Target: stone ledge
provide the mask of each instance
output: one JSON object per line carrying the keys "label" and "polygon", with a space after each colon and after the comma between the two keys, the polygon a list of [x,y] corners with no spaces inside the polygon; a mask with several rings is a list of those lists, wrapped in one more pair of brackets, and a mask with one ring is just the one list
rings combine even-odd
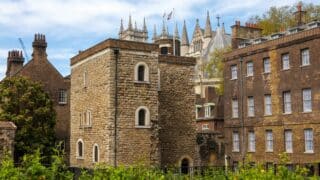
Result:
{"label": "stone ledge", "polygon": [[179,65],[192,66],[196,65],[196,58],[190,57],[179,56],[167,55],[159,55],[159,63],[175,64]]}

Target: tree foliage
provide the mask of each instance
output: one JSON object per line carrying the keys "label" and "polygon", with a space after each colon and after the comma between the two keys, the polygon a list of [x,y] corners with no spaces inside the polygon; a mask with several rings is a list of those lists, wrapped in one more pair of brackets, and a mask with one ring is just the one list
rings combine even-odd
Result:
{"label": "tree foliage", "polygon": [[223,63],[224,54],[231,51],[231,49],[230,47],[226,47],[226,48],[219,49],[215,49],[210,56],[210,60],[209,61],[206,65],[205,70],[208,74],[210,79],[211,78],[217,78],[221,79],[221,82],[216,89],[217,93],[221,95],[223,94],[223,77],[224,61]]}
{"label": "tree foliage", "polygon": [[[272,7],[266,12],[262,15],[258,15],[252,16],[249,20],[249,22],[254,23],[256,23],[259,27],[263,29],[262,34],[265,35],[269,35],[273,33],[278,32],[285,29],[296,26],[297,24],[294,14],[297,10],[297,4],[294,4],[290,6],[274,7]],[[305,19],[306,23],[310,22],[313,20],[320,20],[320,5],[316,5],[311,3],[307,4],[302,4],[302,10],[307,12],[306,13]]]}
{"label": "tree foliage", "polygon": [[37,83],[22,77],[11,77],[3,80],[0,84],[0,105],[1,109],[0,114],[0,120],[11,121],[16,124],[17,128],[15,139],[15,153],[14,151],[15,160],[19,160],[25,154],[31,154],[38,148],[43,155],[49,155],[53,152],[51,150],[55,143],[55,136],[54,132],[55,120],[55,112],[53,108],[53,104],[47,93],[45,93],[41,85]]}

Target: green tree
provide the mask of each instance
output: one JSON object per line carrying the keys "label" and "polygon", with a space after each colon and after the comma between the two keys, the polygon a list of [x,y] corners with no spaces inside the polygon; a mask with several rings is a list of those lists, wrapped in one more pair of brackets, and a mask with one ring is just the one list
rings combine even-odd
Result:
{"label": "green tree", "polygon": [[222,95],[223,93],[223,77],[224,61],[223,63],[224,54],[231,51],[231,49],[230,47],[226,47],[226,48],[219,49],[215,49],[210,56],[210,59],[205,68],[205,72],[207,72],[209,76],[209,78],[217,78],[221,79],[221,85],[220,83],[216,89],[216,90],[219,95]]}
{"label": "green tree", "polygon": [[[272,7],[265,13],[261,16],[257,15],[253,16],[249,19],[249,22],[254,23],[256,23],[259,27],[263,29],[262,34],[265,35],[269,35],[273,33],[278,32],[285,29],[296,26],[296,22],[294,14],[297,10],[296,6],[298,4],[294,4],[289,6],[276,7]],[[307,4],[302,4],[302,10],[307,12],[306,13],[305,19],[306,23],[307,23],[317,19],[320,20],[320,5],[316,5],[311,3]]]}
{"label": "green tree", "polygon": [[[21,77],[13,77],[2,80],[0,84],[0,120],[12,121],[16,124],[17,128],[15,139],[15,149],[14,156],[16,161],[20,161],[22,156],[25,154],[31,154],[35,152],[38,148],[44,157],[50,157],[53,148],[55,144],[55,136],[54,132],[55,120],[55,112],[53,108],[53,104],[47,93],[45,93],[41,85],[28,79]],[[43,161],[48,163],[48,158]]]}

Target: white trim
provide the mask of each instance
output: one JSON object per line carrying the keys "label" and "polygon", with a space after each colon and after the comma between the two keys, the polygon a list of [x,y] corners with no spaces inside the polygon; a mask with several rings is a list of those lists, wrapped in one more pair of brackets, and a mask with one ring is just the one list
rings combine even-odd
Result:
{"label": "white trim", "polygon": [[171,44],[161,44],[160,43],[159,48],[166,47],[171,47]]}
{"label": "white trim", "polygon": [[[135,114],[135,127],[138,128],[149,128],[151,127],[150,122],[150,113],[149,109],[145,106],[141,106],[137,108]],[[139,112],[142,108],[143,109],[146,111],[145,121],[145,125],[143,126],[139,126]]]}
{"label": "white trim", "polygon": [[[76,159],[84,159],[84,143],[82,139],[81,138],[79,139],[78,140],[76,144]],[[79,148],[78,143],[81,142],[82,144],[82,156],[79,156],[79,150],[78,146]]]}
{"label": "white trim", "polygon": [[[134,72],[134,81],[137,82],[149,82],[149,69],[148,65],[144,62],[139,62],[135,65]],[[144,66],[144,81],[139,81],[138,78],[138,70],[139,66],[142,66],[140,65]]]}
{"label": "white trim", "polygon": [[215,106],[215,103],[205,103],[204,106]]}
{"label": "white trim", "polygon": [[[98,144],[96,143],[93,145],[92,158],[93,163],[97,163],[100,162],[100,149]],[[95,147],[99,148],[98,149],[98,157],[97,155],[98,158],[96,162],[95,160]]]}

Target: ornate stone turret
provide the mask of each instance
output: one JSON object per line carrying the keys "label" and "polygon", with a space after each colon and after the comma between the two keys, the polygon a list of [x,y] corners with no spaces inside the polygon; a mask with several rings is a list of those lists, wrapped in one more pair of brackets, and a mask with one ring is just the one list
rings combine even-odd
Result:
{"label": "ornate stone turret", "polygon": [[7,63],[7,67],[6,76],[9,77],[13,76],[15,74],[23,67],[24,59],[22,52],[22,51],[13,50],[8,52]]}
{"label": "ornate stone turret", "polygon": [[46,51],[47,45],[45,35],[41,34],[35,34],[33,44],[32,42],[33,47],[33,51],[32,56],[35,62],[38,62],[43,59],[46,59],[47,55]]}
{"label": "ornate stone turret", "polygon": [[181,41],[181,55],[184,56],[188,53],[189,45],[188,32],[187,34],[186,22],[184,21],[182,34]]}
{"label": "ornate stone turret", "polygon": [[136,41],[141,42],[147,42],[148,38],[148,33],[145,18],[143,20],[143,25],[142,29],[139,29],[136,22],[135,22],[134,27],[133,29],[132,23],[132,19],[130,14],[129,17],[128,27],[125,31],[124,29],[122,23],[123,25],[122,21],[121,23],[119,35],[119,39],[124,40]]}
{"label": "ornate stone turret", "polygon": [[211,38],[212,36],[212,31],[211,24],[210,20],[209,11],[207,11],[207,16],[205,29],[204,34],[204,38]]}

